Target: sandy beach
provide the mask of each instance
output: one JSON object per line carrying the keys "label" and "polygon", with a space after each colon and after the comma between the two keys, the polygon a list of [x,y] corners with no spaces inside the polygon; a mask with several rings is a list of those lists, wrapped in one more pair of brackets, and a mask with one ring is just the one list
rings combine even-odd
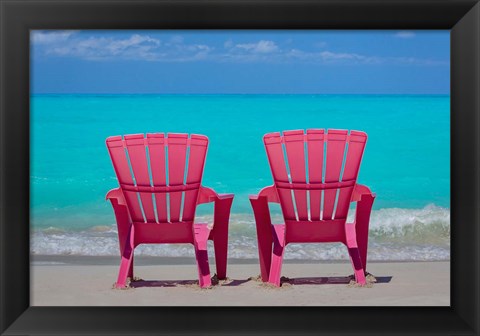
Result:
{"label": "sandy beach", "polygon": [[[376,277],[377,281],[370,287],[359,288],[349,285],[349,276],[352,272],[350,264],[346,262],[326,263],[315,262],[305,263],[295,260],[289,260],[284,265],[282,275],[290,279],[279,288],[271,288],[254,279],[259,275],[259,267],[255,260],[230,260],[228,268],[228,281],[223,281],[209,289],[200,289],[197,283],[196,266],[191,258],[166,258],[140,257],[136,259],[135,276],[143,280],[132,283],[133,288],[122,290],[112,288],[118,272],[117,258],[109,257],[72,257],[34,256],[32,260],[31,275],[31,305],[36,306],[290,306],[294,305],[303,306],[450,306],[450,262],[375,262],[369,263],[368,271]],[[212,276],[215,268],[211,262]]]}

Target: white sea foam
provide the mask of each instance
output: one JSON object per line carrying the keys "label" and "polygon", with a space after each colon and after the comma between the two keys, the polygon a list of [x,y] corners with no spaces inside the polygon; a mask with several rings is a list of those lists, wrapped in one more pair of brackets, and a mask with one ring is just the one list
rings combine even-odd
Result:
{"label": "white sea foam", "polygon": [[[421,209],[409,209],[393,208],[376,210],[372,212],[370,224],[369,255],[369,260],[448,260],[450,256],[450,210],[433,205],[429,205]],[[32,241],[31,250],[33,254],[62,255],[119,255],[119,250],[116,226],[112,224],[93,227],[87,230],[79,231],[68,230],[51,227],[41,230],[37,229],[32,232]],[[229,258],[257,258],[257,246],[254,219],[252,214],[232,214],[230,223],[229,252]],[[285,259],[348,260],[348,254],[346,248],[340,244],[291,244],[287,247]],[[193,256],[193,247],[187,244],[183,245],[147,245],[139,246],[136,250],[136,255],[163,256]],[[196,221],[211,223],[211,216],[199,216]],[[280,215],[274,215],[272,220],[276,223],[282,222]],[[213,251],[213,246],[209,242],[209,250]]]}

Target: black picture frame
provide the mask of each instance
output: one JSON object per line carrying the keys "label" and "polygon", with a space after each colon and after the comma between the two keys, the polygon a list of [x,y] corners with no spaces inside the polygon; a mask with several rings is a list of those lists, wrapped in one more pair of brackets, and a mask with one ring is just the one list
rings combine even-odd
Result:
{"label": "black picture frame", "polygon": [[[480,6],[477,1],[467,0],[374,1],[370,0],[283,0],[279,1],[217,0],[146,0],[82,0],[0,0],[1,48],[0,81],[0,174],[0,332],[4,335],[61,335],[209,334],[262,335],[345,334],[479,335],[479,264],[480,240],[479,231],[479,166],[480,134],[479,130],[480,56]],[[230,307],[29,307],[30,276],[29,248],[29,29],[176,29],[451,29],[451,307],[445,307]]]}

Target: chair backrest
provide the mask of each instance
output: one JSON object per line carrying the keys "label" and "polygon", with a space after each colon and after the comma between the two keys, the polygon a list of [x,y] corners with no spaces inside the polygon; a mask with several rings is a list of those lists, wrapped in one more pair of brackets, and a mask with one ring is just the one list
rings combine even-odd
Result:
{"label": "chair backrest", "polygon": [[339,130],[308,129],[305,134],[303,130],[284,131],[283,136],[278,132],[264,135],[264,142],[274,181],[280,201],[281,207],[285,221],[314,221],[338,219],[346,219],[353,190],[355,186],[367,138],[365,132]]}
{"label": "chair backrest", "polygon": [[208,137],[201,135],[194,135],[170,133],[166,135],[162,133],[153,133],[145,135],[139,134],[120,136],[115,136],[107,138],[106,142],[118,181],[125,197],[131,218],[135,222],[162,223],[173,222],[193,222],[197,203],[198,194],[201,183],[208,144]]}

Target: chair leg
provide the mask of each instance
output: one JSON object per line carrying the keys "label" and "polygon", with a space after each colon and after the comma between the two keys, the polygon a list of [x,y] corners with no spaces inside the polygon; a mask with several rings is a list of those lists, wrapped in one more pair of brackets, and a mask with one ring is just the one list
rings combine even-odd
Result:
{"label": "chair leg", "polygon": [[272,234],[273,229],[269,212],[267,197],[260,197],[257,199],[250,199],[250,200],[254,213],[256,225],[259,260],[261,276],[263,282],[269,281],[269,275],[271,266],[272,250],[273,239]]}
{"label": "chair leg", "polygon": [[364,269],[362,265],[360,256],[359,249],[355,247],[353,248],[348,247],[348,251],[350,256],[351,263],[354,271],[355,278],[357,283],[361,285],[365,285],[366,283],[365,273]]}
{"label": "chair leg", "polygon": [[356,229],[355,224],[345,223],[346,240],[346,244],[350,258],[351,263],[354,271],[355,278],[357,283],[361,285],[366,285],[365,271],[362,263],[360,251],[357,244]]}
{"label": "chair leg", "polygon": [[121,260],[120,268],[116,284],[115,285],[116,288],[125,288],[126,286],[127,277],[130,275],[133,277],[133,258],[134,252],[133,254],[134,248],[134,229],[133,225],[132,225],[128,234],[124,247]]}
{"label": "chair leg", "polygon": [[280,282],[283,259],[285,248],[285,225],[273,225],[272,230],[273,236],[273,250],[270,269],[268,282],[275,285],[275,286],[280,287]]}
{"label": "chair leg", "polygon": [[230,213],[230,209],[233,201],[233,197],[228,199],[220,200],[215,201],[214,216],[213,238],[215,258],[216,268],[216,272],[218,279],[222,280],[226,278],[227,268],[228,244],[228,229]]}
{"label": "chair leg", "polygon": [[130,267],[128,272],[128,276],[126,277],[129,277],[133,282],[134,276],[134,250],[133,248],[132,253]]}
{"label": "chair leg", "polygon": [[214,245],[216,269],[217,278],[221,280],[226,279],[227,264],[228,242],[228,237],[220,237],[216,236],[213,241]]}
{"label": "chair leg", "polygon": [[199,285],[203,288],[207,288],[211,286],[211,281],[209,265],[207,249],[207,243],[209,231],[205,228],[195,227],[194,232],[194,245],[199,277]]}
{"label": "chair leg", "polygon": [[361,260],[363,266],[366,272],[367,264],[368,235],[371,210],[374,201],[374,197],[365,195],[362,199],[357,205],[357,210],[355,222],[356,222],[356,237]]}

